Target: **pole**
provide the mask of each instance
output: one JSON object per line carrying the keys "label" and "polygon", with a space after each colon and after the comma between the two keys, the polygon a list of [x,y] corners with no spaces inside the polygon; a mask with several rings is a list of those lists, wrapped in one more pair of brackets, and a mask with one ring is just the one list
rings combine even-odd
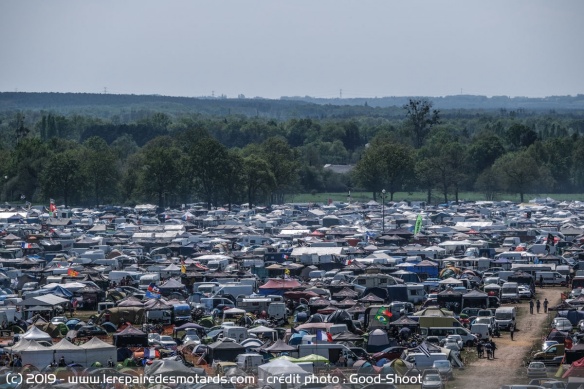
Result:
{"label": "pole", "polygon": [[385,201],[385,197],[386,191],[384,188],[382,191],[382,235],[385,235],[385,222],[384,217]]}

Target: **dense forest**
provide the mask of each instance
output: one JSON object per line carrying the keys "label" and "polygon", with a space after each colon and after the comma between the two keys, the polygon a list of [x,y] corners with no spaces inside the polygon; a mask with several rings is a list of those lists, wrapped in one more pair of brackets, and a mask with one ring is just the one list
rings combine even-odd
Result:
{"label": "dense forest", "polygon": [[[493,97],[479,104],[481,97],[458,96],[458,102],[443,108],[445,99],[409,98],[386,98],[383,104],[375,99],[362,101],[326,103],[309,98],[272,100],[239,98],[198,99],[177,97],[34,93],[0,93],[0,201],[25,200],[42,203],[51,198],[68,205],[131,204],[153,202],[163,206],[200,201],[212,206],[240,203],[269,204],[284,202],[288,194],[368,190],[376,198],[384,188],[390,201],[396,192],[424,190],[430,203],[458,200],[460,191],[476,191],[493,200],[502,193],[516,193],[522,198],[527,193],[578,193],[584,191],[584,96],[540,99],[510,99],[497,105]],[[324,165],[352,165],[350,173],[340,174]]]}

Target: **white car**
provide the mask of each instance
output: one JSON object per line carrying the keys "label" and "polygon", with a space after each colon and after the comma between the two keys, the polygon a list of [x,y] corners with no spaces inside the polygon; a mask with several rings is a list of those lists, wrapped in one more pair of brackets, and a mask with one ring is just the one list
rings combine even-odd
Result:
{"label": "white car", "polygon": [[519,291],[519,297],[522,299],[531,299],[533,296],[531,289],[527,286],[523,285],[519,285],[518,289]]}
{"label": "white car", "polygon": [[453,334],[455,335],[448,335],[444,343],[445,344],[448,342],[450,342],[455,341],[461,351],[464,347],[464,341],[460,335]]}

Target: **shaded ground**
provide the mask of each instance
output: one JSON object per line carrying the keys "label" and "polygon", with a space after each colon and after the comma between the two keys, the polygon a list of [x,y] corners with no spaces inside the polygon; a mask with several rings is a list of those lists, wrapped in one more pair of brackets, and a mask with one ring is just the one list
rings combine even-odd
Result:
{"label": "shaded ground", "polygon": [[[517,305],[518,311],[517,330],[514,335],[514,341],[511,340],[508,332],[502,332],[501,338],[495,338],[497,349],[494,360],[477,359],[463,370],[455,371],[455,379],[448,384],[448,389],[498,389],[502,385],[527,383],[526,370],[524,360],[535,342],[541,338],[542,331],[547,322],[548,315],[544,314],[542,309],[540,314],[530,314],[528,301]],[[551,288],[537,289],[537,296],[542,302],[546,297],[552,306],[557,305],[560,301],[561,292],[564,288]]]}

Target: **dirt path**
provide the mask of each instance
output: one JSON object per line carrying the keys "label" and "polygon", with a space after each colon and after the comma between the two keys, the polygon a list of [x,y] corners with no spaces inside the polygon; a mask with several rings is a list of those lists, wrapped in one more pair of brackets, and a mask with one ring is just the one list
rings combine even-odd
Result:
{"label": "dirt path", "polygon": [[514,335],[514,341],[510,340],[509,332],[502,332],[501,338],[494,338],[497,348],[494,360],[478,359],[462,370],[455,372],[455,379],[448,384],[448,389],[499,389],[502,385],[526,383],[526,370],[523,360],[533,345],[534,341],[540,338],[542,329],[546,320],[547,315],[543,313],[543,301],[546,297],[553,307],[560,302],[561,292],[566,289],[555,287],[551,288],[537,289],[537,296],[542,302],[542,313],[530,315],[528,301],[517,305],[518,309],[517,330]]}

